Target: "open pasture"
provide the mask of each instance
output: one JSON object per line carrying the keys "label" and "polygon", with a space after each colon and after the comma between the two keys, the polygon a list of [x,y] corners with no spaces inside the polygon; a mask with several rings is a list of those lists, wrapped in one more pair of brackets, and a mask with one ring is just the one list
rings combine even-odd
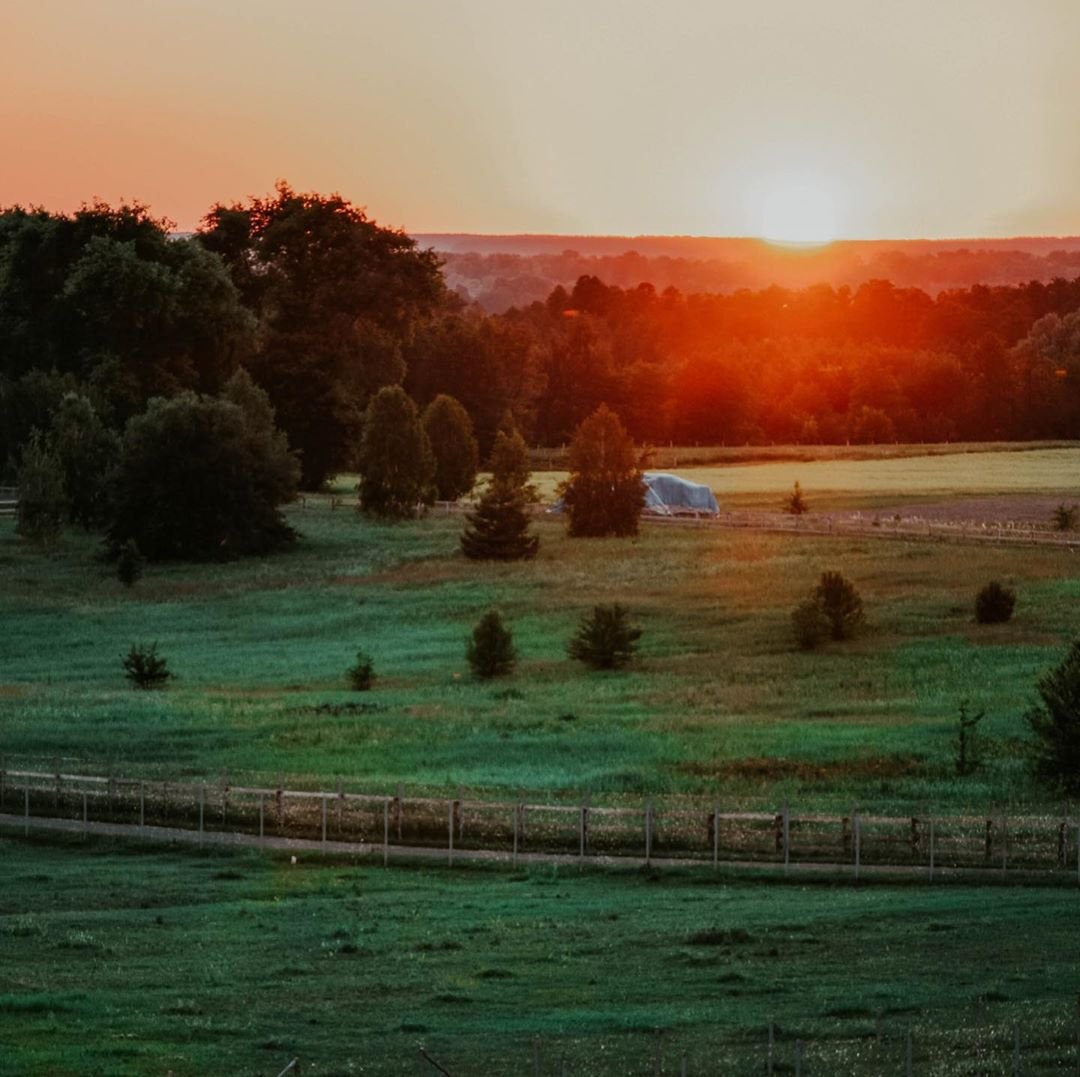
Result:
{"label": "open pasture", "polygon": [[4,957],[0,1026],[5,1071],[53,1077],[220,1073],[272,1076],[298,1056],[306,1073],[399,1075],[433,1072],[417,1055],[420,1045],[453,1075],[531,1073],[535,1043],[542,1074],[647,1075],[676,1073],[685,1052],[689,1075],[766,1073],[768,1023],[775,1022],[775,1073],[791,1073],[798,1039],[806,1075],[903,1073],[906,1032],[912,1033],[915,1074],[1011,1074],[1015,1027],[1021,1028],[1024,1074],[1072,1073],[1076,1060],[1076,890],[871,887],[719,881],[702,872],[596,874],[568,869],[390,869],[302,856],[298,865],[268,854],[187,851],[96,842],[0,840],[6,880],[0,896],[0,942]]}
{"label": "open pasture", "polygon": [[[618,798],[675,792],[718,797],[726,804],[777,804],[784,796],[805,805],[933,810],[1056,801],[1032,783],[1024,762],[1025,712],[1036,680],[1080,630],[1080,569],[1070,551],[837,539],[644,526],[638,540],[568,540],[558,519],[540,519],[541,555],[531,564],[499,565],[468,562],[456,549],[461,519],[439,515],[400,525],[377,525],[315,497],[290,512],[304,538],[294,552],[267,559],[208,566],[157,565],[129,592],[97,557],[97,541],[74,534],[53,554],[33,553],[17,543],[11,522],[0,522],[0,574],[6,599],[0,614],[5,659],[0,690],[0,748],[16,760],[78,759],[139,774],[342,778],[353,788],[384,794],[398,787]],[[854,581],[865,601],[869,629],[862,639],[804,654],[792,647],[789,612],[825,569],[839,569]],[[581,613],[598,601],[627,604],[644,628],[640,660],[625,673],[590,673],[566,659],[565,646]],[[514,675],[487,683],[473,680],[464,659],[464,638],[483,611],[497,605],[513,628],[521,659]],[[156,641],[179,678],[163,693],[134,693],[121,678],[120,657],[134,640]],[[1052,450],[1055,471],[1038,486],[1038,452],[973,455],[966,493],[1015,460],[1033,468],[1025,480],[1041,489],[1064,480],[1073,450]],[[962,700],[988,713],[980,729],[983,767],[962,780],[954,774],[955,714]],[[995,577],[1018,589],[1017,613],[1007,626],[974,625],[972,607],[976,589]],[[923,467],[906,489],[936,490],[944,457],[822,465]],[[378,680],[369,694],[348,691],[344,674],[359,647],[373,653]],[[731,468],[747,497],[760,496],[777,464]]]}

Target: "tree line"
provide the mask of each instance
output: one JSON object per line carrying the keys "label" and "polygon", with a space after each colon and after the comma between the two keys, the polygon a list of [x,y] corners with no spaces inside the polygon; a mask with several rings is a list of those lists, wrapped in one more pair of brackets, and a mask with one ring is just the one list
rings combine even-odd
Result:
{"label": "tree line", "polygon": [[[180,555],[183,529],[146,534],[144,506],[217,488],[221,499],[245,504],[244,474],[254,476],[273,505],[346,470],[360,470],[360,502],[370,511],[394,516],[434,497],[460,497],[480,464],[488,464],[500,432],[533,444],[563,445],[605,404],[637,443],[882,442],[1072,437],[1080,428],[1080,279],[948,290],[935,296],[878,279],[853,288],[824,285],[694,294],[642,284],[624,289],[590,276],[502,316],[485,314],[446,288],[438,257],[399,231],[382,227],[339,195],[300,194],[281,182],[272,195],[212,207],[194,236],[181,237],[143,205],[88,204],[70,215],[17,206],[0,212],[0,481],[20,480],[56,518],[61,469],[65,514],[75,523],[106,528],[115,549],[135,536],[150,556]],[[251,509],[251,529],[210,519],[200,524],[229,552],[255,551],[288,539],[283,520]],[[170,460],[182,444],[185,459],[218,464],[213,483],[186,481]]]}

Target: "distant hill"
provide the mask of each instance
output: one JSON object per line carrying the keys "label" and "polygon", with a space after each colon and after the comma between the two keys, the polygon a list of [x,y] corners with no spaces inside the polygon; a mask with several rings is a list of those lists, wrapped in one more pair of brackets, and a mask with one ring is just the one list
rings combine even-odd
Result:
{"label": "distant hill", "polygon": [[421,247],[433,247],[443,255],[449,285],[493,313],[545,298],[556,285],[570,286],[583,274],[626,288],[647,282],[660,291],[671,286],[683,292],[728,292],[743,288],[760,289],[774,284],[799,289],[819,282],[854,288],[870,279],[888,279],[899,287],[915,287],[932,294],[976,284],[1007,285],[1080,276],[1080,237],[1022,237],[995,239],[841,241],[818,247],[781,246],[758,239],[681,236],[611,236],[432,234],[414,234]]}

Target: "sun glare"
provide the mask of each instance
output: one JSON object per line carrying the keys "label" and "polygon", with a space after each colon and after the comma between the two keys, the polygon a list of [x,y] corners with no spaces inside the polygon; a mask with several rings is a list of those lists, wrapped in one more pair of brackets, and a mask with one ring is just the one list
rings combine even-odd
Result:
{"label": "sun glare", "polygon": [[777,244],[806,246],[827,244],[837,238],[837,207],[834,193],[825,182],[815,177],[792,175],[777,178],[765,186],[761,193],[760,210],[760,235],[769,242]]}

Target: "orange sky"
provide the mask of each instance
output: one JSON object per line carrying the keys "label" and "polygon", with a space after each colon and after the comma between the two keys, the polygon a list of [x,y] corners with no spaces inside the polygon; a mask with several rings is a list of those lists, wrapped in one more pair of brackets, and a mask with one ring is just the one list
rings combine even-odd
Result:
{"label": "orange sky", "polygon": [[0,67],[0,206],[18,202],[68,210],[93,196],[138,198],[188,230],[213,202],[269,192],[279,176],[299,188],[341,192],[383,223],[420,231],[756,235],[796,238],[1080,234],[1080,63],[1080,0],[670,0],[338,0],[11,0],[4,13],[5,62]]}

